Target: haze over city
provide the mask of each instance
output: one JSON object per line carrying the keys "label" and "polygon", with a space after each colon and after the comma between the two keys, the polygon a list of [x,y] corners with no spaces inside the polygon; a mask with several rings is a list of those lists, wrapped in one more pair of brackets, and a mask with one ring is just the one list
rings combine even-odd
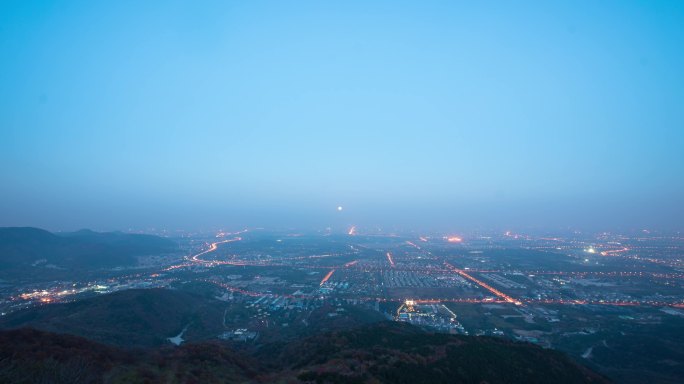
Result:
{"label": "haze over city", "polygon": [[117,230],[154,228],[193,229],[248,226],[318,228],[353,224],[383,228],[458,230],[485,228],[588,229],[682,229],[684,209],[684,50],[684,3],[676,2],[477,3],[433,2],[207,2],[200,5],[183,2],[91,2],[11,1],[0,4],[0,177],[0,226],[35,226],[56,230],[94,229]]}
{"label": "haze over city", "polygon": [[119,383],[490,384],[681,384],[684,377],[684,1],[359,1],[180,1],[9,0],[0,2],[0,383],[109,384]]}

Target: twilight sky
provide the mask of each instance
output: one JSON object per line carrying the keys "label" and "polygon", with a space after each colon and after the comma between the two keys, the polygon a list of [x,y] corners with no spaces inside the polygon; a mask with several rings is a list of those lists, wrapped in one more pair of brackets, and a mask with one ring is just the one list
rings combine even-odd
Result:
{"label": "twilight sky", "polygon": [[28,225],[54,229],[202,228],[256,226],[313,227],[350,224],[419,229],[464,230],[474,228],[684,228],[684,1],[477,2],[435,1],[271,1],[8,1],[0,2],[0,226]]}

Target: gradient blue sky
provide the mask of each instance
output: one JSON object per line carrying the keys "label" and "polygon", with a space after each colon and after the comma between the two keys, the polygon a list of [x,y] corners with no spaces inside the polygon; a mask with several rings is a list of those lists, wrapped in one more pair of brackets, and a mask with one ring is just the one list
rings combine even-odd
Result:
{"label": "gradient blue sky", "polygon": [[0,2],[0,225],[31,225],[54,229],[194,228],[254,226],[320,226],[335,223],[436,229],[581,227],[598,229],[655,227],[684,229],[684,1],[455,2],[415,1],[264,2],[258,1],[4,1]]}

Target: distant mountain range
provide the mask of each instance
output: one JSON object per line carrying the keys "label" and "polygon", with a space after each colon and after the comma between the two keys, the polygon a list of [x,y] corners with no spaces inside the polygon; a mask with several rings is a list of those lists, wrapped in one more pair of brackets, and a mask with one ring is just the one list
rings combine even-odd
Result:
{"label": "distant mountain range", "polygon": [[32,267],[44,267],[56,269],[65,268],[99,268],[131,265],[136,263],[137,257],[175,251],[179,248],[176,243],[168,239],[151,235],[133,234],[127,234],[119,232],[99,233],[88,230],[83,230],[76,232],[55,234],[41,229],[28,227],[6,227],[0,229],[0,271],[15,270],[20,270]]}
{"label": "distant mountain range", "polygon": [[[572,361],[562,353],[504,339],[431,333],[407,324],[383,321],[355,325],[303,335],[299,339],[270,342],[237,349],[234,345],[218,340],[225,303],[195,294],[177,290],[152,289],[123,291],[66,304],[52,305],[22,311],[6,316],[0,323],[0,356],[0,382],[101,383],[136,382],[203,383],[436,383],[608,383],[607,379]],[[187,323],[192,323],[187,335],[188,342],[176,348],[163,339],[178,332]]]}

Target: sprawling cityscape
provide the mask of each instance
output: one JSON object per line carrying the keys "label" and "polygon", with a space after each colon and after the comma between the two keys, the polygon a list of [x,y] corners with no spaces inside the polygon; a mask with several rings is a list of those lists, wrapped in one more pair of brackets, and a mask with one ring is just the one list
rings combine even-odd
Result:
{"label": "sprawling cityscape", "polygon": [[[684,237],[643,232],[635,236],[604,233],[594,236],[576,233],[569,237],[537,237],[509,232],[465,237],[448,236],[364,235],[356,233],[347,235],[270,232],[258,229],[205,235],[195,234],[178,237],[189,256],[169,255],[141,258],[135,268],[113,268],[109,277],[93,281],[52,281],[45,285],[31,282],[24,286],[3,285],[3,314],[25,306],[68,300],[74,295],[86,292],[109,292],[130,287],[161,287],[180,281],[204,281],[221,286],[238,297],[277,297],[284,300],[321,299],[333,298],[365,303],[413,300],[417,303],[479,303],[510,304],[512,310],[524,312],[536,306],[554,305],[653,308],[663,307],[684,308],[683,288],[684,270]],[[38,259],[33,262],[35,269],[60,268]]]}
{"label": "sprawling cityscape", "polygon": [[0,384],[223,384],[454,384],[684,384],[684,1],[470,2],[446,1],[153,1],[0,1],[0,324]]}
{"label": "sprawling cityscape", "polygon": [[[603,365],[609,353],[620,359],[619,343],[646,334],[668,336],[668,329],[684,327],[684,236],[677,233],[667,234],[645,230],[630,234],[573,232],[565,235],[534,235],[515,232],[458,234],[404,234],[366,233],[361,229],[354,227],[337,233],[329,229],[314,233],[254,229],[181,234],[173,239],[181,244],[180,251],[155,257],[141,257],[134,266],[98,270],[91,279],[37,281],[29,275],[2,286],[2,316],[30,307],[50,305],[133,288],[159,288],[208,290],[225,304],[222,329],[214,338],[236,342],[266,342],[301,333],[313,316],[332,320],[344,318],[348,311],[363,310],[392,321],[409,323],[439,333],[495,336],[533,343],[546,348],[559,349],[591,363],[598,352]],[[36,270],[60,270],[37,259],[32,264]],[[181,344],[184,330],[180,335],[168,335],[170,343]]]}

